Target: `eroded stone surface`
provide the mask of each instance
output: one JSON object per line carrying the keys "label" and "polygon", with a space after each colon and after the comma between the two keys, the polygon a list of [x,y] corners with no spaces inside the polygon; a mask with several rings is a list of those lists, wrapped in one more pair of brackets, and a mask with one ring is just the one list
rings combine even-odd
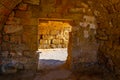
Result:
{"label": "eroded stone surface", "polygon": [[[120,18],[119,13],[120,9],[120,1],[118,0],[85,0],[87,1],[79,0],[75,0],[73,1],[69,0],[60,1],[56,0],[56,1],[52,0],[48,0],[48,1],[44,0],[38,1],[40,0],[25,0],[20,4],[22,5],[24,3],[28,5],[28,9],[27,10],[14,9],[14,11],[12,11],[15,6],[23,0],[12,0],[14,1],[8,0],[0,0],[0,31],[2,35],[0,39],[0,47],[1,51],[7,51],[11,52],[11,50],[16,50],[16,48],[15,47],[19,48],[17,50],[19,50],[21,44],[26,46],[24,49],[34,56],[32,58],[28,59],[28,62],[35,61],[36,61],[37,57],[33,54],[32,53],[33,50],[37,50],[37,28],[38,24],[37,19],[40,18],[63,18],[72,19],[73,21],[69,23],[72,25],[72,30],[73,30],[70,35],[70,42],[68,50],[69,54],[68,64],[69,62],[69,65],[72,59],[75,60],[75,64],[79,67],[77,64],[85,61],[87,62],[96,60],[96,52],[98,57],[98,62],[102,65],[104,65],[109,69],[117,72],[117,76],[119,74],[120,66],[120,61],[119,63],[120,55],[119,57],[120,50],[119,46],[120,42],[120,27],[119,29]],[[4,27],[5,22],[7,23],[6,24],[11,26],[12,31],[7,31],[11,33],[13,34],[8,35],[2,30],[6,27]],[[24,27],[22,31],[18,31],[13,24],[17,24],[16,27],[19,24]],[[10,21],[6,22],[6,18],[10,13],[11,11],[12,18],[8,18],[12,21]],[[16,22],[13,18],[17,18],[18,19],[22,20],[22,23]],[[13,36],[17,36],[16,38],[20,37],[20,41],[16,39],[14,39],[15,37]],[[80,55],[74,58],[72,56],[75,55]],[[49,34],[48,31],[43,32]],[[22,53],[24,53],[23,48],[21,52]],[[98,42],[99,46],[95,43]],[[94,16],[95,18],[95,24],[94,21]],[[56,45],[52,45],[53,47]],[[23,55],[22,58],[20,59],[23,59]],[[18,53],[18,52],[19,51],[15,52]],[[95,4],[98,3],[100,4]],[[26,5],[24,8],[25,9]],[[15,32],[14,34],[12,33]]]}
{"label": "eroded stone surface", "polygon": [[[38,28],[38,32],[39,46],[40,49],[44,49],[55,48],[66,48],[68,44],[69,34],[69,33],[71,30],[71,26],[67,23],[65,23],[61,21],[62,22],[56,21],[50,21],[46,20],[46,23],[42,22],[44,23],[40,22],[40,24]],[[43,20],[44,22],[44,19]]]}

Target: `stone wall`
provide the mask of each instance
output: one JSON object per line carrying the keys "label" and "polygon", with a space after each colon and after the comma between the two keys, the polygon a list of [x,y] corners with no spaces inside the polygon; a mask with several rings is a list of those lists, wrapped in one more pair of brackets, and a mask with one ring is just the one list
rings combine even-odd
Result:
{"label": "stone wall", "polygon": [[69,33],[71,30],[72,25],[71,27],[68,23],[64,23],[60,21],[48,21],[45,23],[46,22],[43,23],[41,22],[38,28],[38,33],[39,45],[39,49],[43,49],[58,48],[67,48],[68,44],[69,37]]}
{"label": "stone wall", "polygon": [[[6,52],[6,51],[10,53],[12,51],[10,47],[12,43],[12,46],[16,44],[17,48],[20,48],[20,46],[25,46],[25,47],[22,53],[22,54],[25,52],[29,53],[27,54],[36,55],[31,52],[37,50],[37,36],[38,18],[57,18],[72,19],[73,21],[69,23],[72,25],[72,31],[70,34],[70,42],[68,50],[69,54],[67,63],[74,66],[78,67],[78,71],[79,69],[80,63],[89,63],[96,62],[96,58],[97,58],[99,63],[106,66],[109,70],[116,71],[119,76],[120,70],[120,65],[119,59],[120,61],[120,54],[119,56],[120,50],[120,25],[119,27],[120,19],[119,13],[120,11],[120,1],[118,0],[66,0],[24,0],[18,5],[17,4],[22,0],[12,0],[14,1],[8,0],[1,0],[0,3],[0,46],[1,52]],[[7,24],[8,21],[9,22],[8,18],[7,18],[10,13],[13,14],[14,12],[14,18],[10,21],[15,21],[15,23]],[[12,25],[17,25],[16,29],[11,28],[9,29],[14,30],[10,32],[8,28],[14,26]],[[34,62],[33,58],[28,58],[31,60]],[[97,57],[96,56],[96,52],[98,52]],[[98,35],[95,35],[95,31],[96,33]],[[18,40],[19,36],[21,38]],[[74,57],[77,55],[79,57]],[[12,48],[16,50],[14,47]],[[17,6],[15,9],[16,4]],[[6,22],[6,25],[4,25],[5,23]],[[30,51],[30,53],[27,52]],[[7,4],[10,3],[9,5]],[[95,4],[98,3],[100,4]],[[94,20],[95,17],[95,22]],[[19,22],[21,23],[16,23]]]}
{"label": "stone wall", "polygon": [[99,0],[100,5],[95,5],[97,3],[92,2],[91,4],[90,2],[90,5],[94,5],[94,11],[95,9],[94,13],[98,22],[97,23],[99,28],[97,29],[97,33],[96,38],[100,45],[99,46],[98,55],[100,65],[101,64],[105,65],[110,72],[116,72],[118,76],[119,74],[120,76],[120,54],[119,56],[120,50],[120,44],[119,46],[120,40],[120,18],[119,14],[120,10],[120,1],[118,0],[104,0],[106,1]]}
{"label": "stone wall", "polygon": [[[66,1],[57,2],[57,0],[51,0],[45,1],[47,0],[41,0],[37,5],[36,2],[39,2],[35,0],[35,2],[31,0],[29,1],[24,1],[20,3],[20,4],[16,6],[7,19],[6,23],[3,28],[4,29],[2,32],[2,46],[1,44],[2,50],[2,54],[6,54],[5,53],[12,56],[12,60],[20,62],[24,64],[25,68],[25,69],[29,69],[37,67],[38,54],[37,56],[35,53],[35,52],[38,48],[38,37],[37,39],[38,31],[38,24],[39,18],[50,18],[65,19],[69,19],[72,21],[68,21],[69,23],[72,27],[72,31],[70,37],[72,37],[69,43],[68,52],[68,59],[66,63],[70,65],[73,69],[79,70],[80,63],[84,64],[95,63],[97,62],[97,45],[96,41],[94,37],[96,33],[96,21],[94,16],[91,10],[87,4],[83,2],[77,0],[73,1],[69,1],[65,0]],[[53,40],[54,43],[57,41]],[[42,32],[41,30],[40,34]],[[42,44],[44,43],[42,42],[41,42]]]}
{"label": "stone wall", "polygon": [[[1,53],[0,53],[2,57],[2,62],[5,62],[5,64],[9,63],[11,64],[15,64],[17,63],[22,64],[17,67],[23,69],[28,69],[33,70],[37,68],[38,56],[38,54],[36,54],[37,48],[37,23],[38,22],[35,23],[31,23],[31,24],[24,22],[24,23],[22,22],[28,18],[30,18],[31,14],[27,14],[28,10],[28,4],[22,3],[18,5],[17,5],[12,12],[11,12],[6,20],[6,21],[2,29],[2,34],[1,32],[2,38],[1,37],[2,42],[0,46],[1,48]],[[18,14],[20,10],[21,13],[19,14]],[[22,12],[24,14],[21,14]],[[27,15],[29,16],[24,16]],[[37,18],[36,20],[37,21]]]}

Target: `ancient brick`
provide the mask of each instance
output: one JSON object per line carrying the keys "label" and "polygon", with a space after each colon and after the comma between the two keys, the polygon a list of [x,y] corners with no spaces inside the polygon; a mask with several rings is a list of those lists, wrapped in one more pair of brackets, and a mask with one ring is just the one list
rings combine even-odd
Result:
{"label": "ancient brick", "polygon": [[16,12],[12,11],[9,16],[10,17],[14,17],[15,13]]}
{"label": "ancient brick", "polygon": [[22,18],[28,18],[32,17],[32,12],[30,11],[26,11],[16,10],[15,13],[15,17]]}
{"label": "ancient brick", "polygon": [[[57,48],[62,48],[63,45],[59,44],[58,46],[57,44]],[[66,47],[65,46],[65,48],[66,48]]]}
{"label": "ancient brick", "polygon": [[59,39],[53,39],[52,42],[54,44],[60,44],[61,42],[61,40]]}
{"label": "ancient brick", "polygon": [[7,16],[10,12],[10,10],[6,8],[6,7],[1,4],[0,5],[0,14],[5,15]]}
{"label": "ancient brick", "polygon": [[24,28],[20,25],[5,25],[4,28],[5,33],[13,33],[18,32]]}
{"label": "ancient brick", "polygon": [[13,43],[20,44],[21,42],[21,36],[10,36],[10,42]]}
{"label": "ancient brick", "polygon": [[14,21],[6,21],[6,25],[16,24],[16,22]]}
{"label": "ancient brick", "polygon": [[22,26],[23,25],[38,25],[38,19],[36,18],[24,18],[26,19],[21,19]]}
{"label": "ancient brick", "polygon": [[120,0],[110,0],[113,4],[117,4],[119,1]]}
{"label": "ancient brick", "polygon": [[24,51],[23,54],[23,56],[28,57],[32,57],[33,56],[30,51]]}
{"label": "ancient brick", "polygon": [[95,23],[95,17],[93,16],[84,16],[83,18],[86,22]]}
{"label": "ancient brick", "polygon": [[9,54],[9,52],[7,51],[3,51],[2,54],[3,57],[7,58]]}
{"label": "ancient brick", "polygon": [[40,44],[48,44],[48,41],[46,40],[40,40]]}
{"label": "ancient brick", "polygon": [[41,30],[41,31],[37,33],[39,34],[49,34],[50,33],[49,30]]}
{"label": "ancient brick", "polygon": [[46,38],[49,40],[53,39],[54,38],[56,37],[50,35]]}
{"label": "ancient brick", "polygon": [[5,23],[7,17],[3,15],[0,15],[0,31],[3,27],[4,22]]}
{"label": "ancient brick", "polygon": [[[41,11],[42,13],[42,8],[39,4],[38,6],[32,5],[34,6],[30,6],[32,13],[32,17],[37,18],[42,16]],[[44,14],[45,14],[45,13],[44,12]]]}
{"label": "ancient brick", "polygon": [[60,33],[59,32],[58,30],[54,30],[50,32],[51,35],[55,35]]}
{"label": "ancient brick", "polygon": [[24,3],[20,3],[22,4],[19,4],[17,8],[20,10],[23,10],[24,11],[28,9],[28,5]]}
{"label": "ancient brick", "polygon": [[69,8],[69,13],[84,13],[85,12],[85,8],[71,8],[70,10]]}
{"label": "ancient brick", "polygon": [[51,44],[50,47],[51,48],[56,48],[56,45],[55,44]]}
{"label": "ancient brick", "polygon": [[120,3],[115,5],[115,10],[119,12],[120,12]]}
{"label": "ancient brick", "polygon": [[4,35],[3,38],[4,41],[9,41],[9,36],[8,35]]}
{"label": "ancient brick", "polygon": [[39,5],[39,0],[23,0],[24,3],[29,3],[35,5]]}
{"label": "ancient brick", "polygon": [[11,2],[11,0],[1,0],[0,2],[6,7],[9,9],[13,9],[18,3],[22,1],[23,0],[16,0],[18,1],[14,0]]}
{"label": "ancient brick", "polygon": [[6,51],[10,50],[10,44],[8,43],[2,43],[1,47],[2,51]]}
{"label": "ancient brick", "polygon": [[13,17],[9,17],[7,21],[6,22],[7,25],[19,25],[21,23],[21,19],[19,18]]}

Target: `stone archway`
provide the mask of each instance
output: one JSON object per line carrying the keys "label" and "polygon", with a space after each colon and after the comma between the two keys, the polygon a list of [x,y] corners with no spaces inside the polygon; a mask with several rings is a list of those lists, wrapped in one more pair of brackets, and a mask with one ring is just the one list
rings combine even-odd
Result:
{"label": "stone archway", "polygon": [[[74,28],[72,33],[71,34],[71,43],[75,45],[70,47],[69,52],[72,53],[70,54],[79,52],[77,48],[79,47],[80,48],[82,46],[76,46],[78,45],[77,42],[75,44],[74,42],[80,40],[76,38],[79,37],[79,29],[81,29],[79,24],[81,22],[83,22],[83,15],[92,16],[93,16],[96,18],[97,24],[98,25],[96,38],[100,45],[99,48],[98,53],[99,51],[99,61],[105,65],[111,65],[113,68],[113,65],[117,66],[115,67],[116,71],[119,70],[120,66],[118,60],[119,62],[119,51],[120,35],[119,37],[120,32],[119,23],[120,23],[119,13],[119,7],[120,1],[118,0],[109,0],[111,1],[105,0],[86,0],[88,1],[78,0],[70,1],[66,0],[59,3],[56,2],[56,3],[49,1],[41,0],[40,5],[39,4],[39,0],[30,0],[25,1],[19,0],[15,0],[11,2],[10,0],[1,0],[0,3],[0,21],[3,23],[0,23],[0,33],[1,31],[0,38],[0,44],[0,48],[2,52],[6,51],[10,52],[11,51],[10,47],[11,43],[13,45],[10,40],[15,44],[19,42],[18,38],[15,38],[19,36],[12,35],[12,36],[5,33],[5,32],[2,27],[3,25],[7,27],[7,26],[3,24],[5,23],[6,19],[10,12],[15,12],[14,18],[19,18],[21,22],[21,25],[24,26],[24,31],[30,30],[31,31],[26,34],[28,35],[22,35],[24,36],[23,41],[25,45],[24,48],[26,48],[23,53],[28,56],[34,52],[31,51],[37,50],[32,48],[36,48],[36,42],[30,43],[32,39],[35,41],[34,39],[36,39],[34,35],[36,34],[33,30],[37,28],[37,20],[39,17],[60,18],[66,18],[73,19],[76,25],[73,26],[78,28],[75,28]],[[15,6],[20,2],[22,2],[16,7],[18,8],[13,11],[12,11]],[[18,47],[23,47],[23,45],[19,45],[17,44]],[[30,62],[35,60],[35,58],[32,58]],[[85,32],[82,32],[87,34],[88,32],[83,30]],[[14,46],[12,46],[13,51],[14,50]],[[8,1],[10,5],[5,5],[8,4]],[[28,37],[25,41],[26,36]],[[44,7],[44,4],[48,4],[46,5]],[[73,50],[77,52],[74,53]],[[84,36],[87,37],[88,37],[88,35]],[[29,8],[25,8],[29,6]],[[20,27],[20,25],[16,27]],[[22,40],[20,36],[20,40]],[[74,37],[75,41],[73,39]],[[98,3],[100,4],[95,4]]]}
{"label": "stone archway", "polygon": [[[36,20],[40,17],[59,18],[71,19],[73,20],[70,24],[74,27],[72,32],[70,34],[71,38],[69,46],[70,46],[68,51],[70,56],[68,58],[68,63],[66,64],[74,65],[73,61],[77,61],[79,60],[74,60],[76,57],[73,59],[73,56],[77,54],[81,54],[79,52],[81,45],[80,47],[79,42],[80,42],[86,38],[87,40],[89,32],[89,29],[92,29],[95,27],[91,27],[90,23],[91,24],[95,23],[94,22],[90,22],[89,19],[86,19],[88,16],[88,18],[92,16],[93,19],[93,13],[92,15],[90,8],[89,10],[88,5],[80,1],[78,1],[81,5],[79,7],[79,5],[75,7],[70,5],[73,3],[71,2],[67,3],[66,1],[61,8],[60,6],[57,8],[52,7],[54,10],[55,8],[55,14],[54,12],[51,8],[50,11],[45,8],[44,7],[46,6],[42,5],[37,6],[35,5],[30,5],[26,2],[27,3],[22,3],[17,6],[15,11],[13,11],[9,17],[14,17],[12,19],[8,18],[8,19],[4,28],[5,33],[4,36],[9,38],[7,39],[8,43],[4,42],[3,42],[2,46],[4,47],[3,43],[4,44],[10,45],[10,43],[12,47],[9,47],[9,48],[5,50],[9,52],[13,55],[12,53],[16,54],[21,53],[19,56],[22,55],[22,59],[24,57],[29,57],[32,59],[25,58],[26,62],[30,63],[29,67],[30,65],[31,67],[31,62],[35,63],[36,64],[37,57],[34,53],[37,49],[37,35],[36,37],[37,31],[38,21]],[[41,4],[46,4],[52,3],[50,2],[44,2],[43,0],[43,3],[41,1]],[[40,6],[43,6],[44,9],[45,10],[41,11]],[[9,21],[16,21],[13,23],[9,23]],[[85,28],[86,30],[88,27],[88,31],[83,29]],[[89,16],[87,13],[87,12],[89,12]],[[82,39],[81,36],[81,34],[83,34],[82,37]],[[85,23],[83,22],[87,22],[87,24]],[[15,48],[17,45],[17,49]],[[51,6],[50,4],[48,7]],[[24,65],[28,66],[27,64]],[[68,7],[66,7],[67,4]],[[64,9],[65,11],[62,10]],[[74,5],[76,5],[75,3]],[[29,5],[29,9],[28,7]],[[84,34],[85,32],[85,36]],[[9,39],[10,37],[10,41]],[[80,41],[80,37],[81,39]],[[65,10],[64,8],[65,7]],[[86,12],[85,11],[86,9]],[[61,12],[62,11],[64,12]],[[85,18],[85,21],[84,20]],[[84,26],[85,25],[87,26]],[[87,48],[87,45],[86,46]],[[76,65],[76,62],[75,63]]]}

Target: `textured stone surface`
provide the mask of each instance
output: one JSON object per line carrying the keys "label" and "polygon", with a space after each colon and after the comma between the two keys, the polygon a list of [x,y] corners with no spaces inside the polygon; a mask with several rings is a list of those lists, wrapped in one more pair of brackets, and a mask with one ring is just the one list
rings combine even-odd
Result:
{"label": "textured stone surface", "polygon": [[16,7],[20,10],[24,10],[23,11],[28,9],[28,4],[22,3],[20,4]]}
{"label": "textured stone surface", "polygon": [[0,4],[0,14],[7,16],[10,12],[10,10],[4,6],[5,5]]}
{"label": "textured stone surface", "polygon": [[18,25],[6,25],[4,29],[5,33],[14,33],[19,31],[23,29],[23,27]]}
{"label": "textured stone surface", "polygon": [[66,48],[68,44],[69,34],[69,33],[71,30],[71,26],[67,23],[65,23],[61,21],[62,22],[55,21],[51,21],[47,20],[45,24],[44,22],[42,23],[40,22],[38,29],[38,35],[39,43],[39,47],[40,49],[51,48]]}
{"label": "textured stone surface", "polygon": [[[19,18],[23,21],[20,23],[14,22],[14,19],[5,23],[11,26],[12,31],[9,30],[8,32],[17,32],[12,35],[11,33],[9,36],[10,37],[14,35],[21,36],[21,44],[24,44],[27,48],[27,50],[36,50],[37,48],[37,30],[38,22],[36,22],[38,18],[65,18],[74,20],[72,21],[74,22],[70,22],[72,26],[72,30],[73,30],[70,36],[69,48],[69,56],[68,58],[70,62],[67,62],[70,64],[72,60],[78,68],[79,71],[79,66],[78,63],[85,62],[95,61],[96,59],[96,52],[98,53],[97,55],[98,61],[101,65],[105,65],[110,71],[116,71],[118,76],[119,73],[120,75],[120,62],[119,64],[120,57],[119,53],[120,53],[120,26],[119,27],[120,19],[120,14],[119,16],[120,8],[120,1],[118,0],[85,0],[87,1],[79,0],[73,0],[75,1],[67,0],[61,1],[55,0],[57,1],[51,0],[41,0],[39,3],[39,0],[24,0],[22,1],[24,2],[20,4],[18,5],[23,5],[23,4],[24,3],[28,5],[28,9],[26,10],[15,9],[14,10],[12,14],[11,12],[12,17]],[[7,39],[6,35],[4,32],[3,27],[7,25],[2,26],[4,25],[7,17],[15,6],[23,0],[14,0],[13,1],[9,0],[0,0],[0,32],[2,32],[2,36],[3,36],[0,41],[1,41],[2,45],[0,45],[2,52],[3,50],[10,51],[11,46],[15,45],[13,49],[16,47],[20,47],[19,43],[16,43],[16,38],[11,41],[15,42],[14,44],[10,43],[9,39]],[[16,23],[17,25],[22,24],[19,26],[24,26],[23,31],[17,31],[15,28],[16,25],[14,25],[14,30],[12,26]],[[28,62],[34,61],[37,57],[35,58],[31,58]],[[46,34],[50,34],[47,30],[46,32],[42,31],[42,33]],[[79,55],[73,59],[73,55],[74,53],[74,56]],[[96,21],[94,24],[94,16]],[[96,46],[96,41],[98,42],[99,46],[97,44]],[[55,44],[51,46],[55,47]],[[24,8],[25,9],[26,5],[24,5]],[[4,41],[4,37],[5,39],[7,41]],[[81,23],[83,24],[81,26],[80,22]],[[36,18],[35,20],[32,18]],[[21,9],[23,9],[23,6],[22,7]],[[100,4],[95,4],[98,3]],[[13,18],[8,18],[11,19]],[[82,63],[85,64],[87,63]]]}
{"label": "textured stone surface", "polygon": [[28,3],[35,5],[39,5],[39,2],[41,1],[37,0],[23,0],[23,2]]}

